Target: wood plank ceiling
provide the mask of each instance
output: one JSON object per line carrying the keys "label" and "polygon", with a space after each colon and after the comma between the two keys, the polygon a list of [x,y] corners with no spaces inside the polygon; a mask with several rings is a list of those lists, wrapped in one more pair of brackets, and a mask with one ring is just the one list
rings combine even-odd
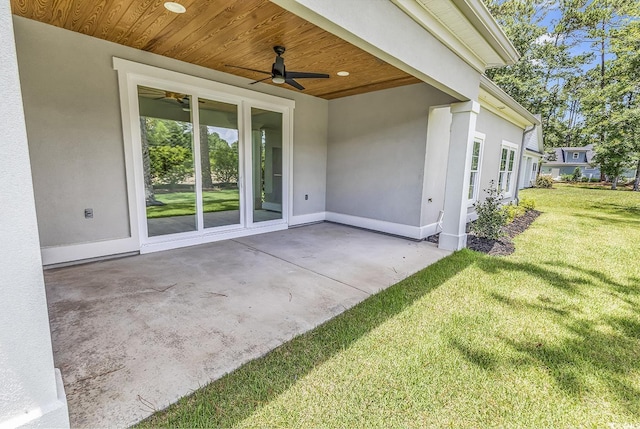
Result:
{"label": "wood plank ceiling", "polygon": [[[287,70],[326,73],[331,75],[330,79],[300,79],[305,93],[327,99],[331,99],[416,83],[418,79],[396,68],[266,0],[179,0],[188,10],[183,14],[175,14],[165,10],[163,0],[11,0],[12,12],[17,15],[77,32],[209,68],[256,80],[266,77],[258,73],[231,68],[227,64],[269,71],[275,57],[272,46],[283,45],[287,49],[284,55]],[[340,77],[335,74],[343,70],[350,72],[349,77]],[[285,85],[288,89],[297,90]]]}

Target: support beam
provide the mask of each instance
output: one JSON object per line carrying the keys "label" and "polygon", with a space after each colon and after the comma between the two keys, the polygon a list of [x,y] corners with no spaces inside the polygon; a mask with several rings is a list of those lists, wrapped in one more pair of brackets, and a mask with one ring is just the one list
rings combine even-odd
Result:
{"label": "support beam", "polygon": [[29,427],[69,427],[67,406],[60,374],[54,368],[49,324],[44,285],[30,164],[11,13],[9,0],[0,0],[0,86],[10,103],[0,103],[0,116],[4,124],[0,128],[0,182],[2,186],[2,215],[0,219],[0,235],[2,241],[0,255],[0,428]]}
{"label": "support beam", "polygon": [[470,167],[477,116],[480,110],[480,104],[474,100],[460,103],[451,104],[452,119],[445,188],[443,228],[439,240],[439,248],[447,250],[458,250],[466,247],[467,236],[465,231],[467,215],[468,192],[470,173]]}

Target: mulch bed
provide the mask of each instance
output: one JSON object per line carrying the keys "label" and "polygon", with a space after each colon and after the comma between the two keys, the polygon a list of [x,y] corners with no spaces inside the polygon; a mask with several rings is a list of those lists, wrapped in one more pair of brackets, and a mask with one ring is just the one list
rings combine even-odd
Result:
{"label": "mulch bed", "polygon": [[[529,210],[523,215],[519,217],[504,227],[506,236],[500,240],[494,240],[475,236],[472,232],[467,235],[467,247],[472,250],[485,253],[491,255],[497,255],[504,256],[513,253],[515,249],[512,239],[519,234],[526,230],[531,224],[542,212],[535,210]],[[439,234],[427,237],[427,241],[437,244]]]}

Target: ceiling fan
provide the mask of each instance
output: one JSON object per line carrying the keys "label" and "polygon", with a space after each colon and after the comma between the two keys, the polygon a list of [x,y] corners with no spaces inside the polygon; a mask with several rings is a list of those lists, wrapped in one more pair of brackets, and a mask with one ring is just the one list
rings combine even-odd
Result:
{"label": "ceiling fan", "polygon": [[189,97],[185,94],[169,91],[165,91],[165,95],[164,96],[155,98],[155,100],[170,99],[177,101],[179,104],[183,104],[188,103]]}
{"label": "ceiling fan", "polygon": [[[186,94],[169,91],[165,91],[165,95],[162,97],[155,98],[155,100],[175,100],[178,104],[182,106],[182,110],[186,111],[190,111],[190,97]],[[204,100],[198,99],[199,103],[204,103]]]}
{"label": "ceiling fan", "polygon": [[273,49],[277,55],[272,66],[271,72],[239,66],[227,65],[226,66],[255,72],[269,75],[270,76],[250,83],[253,84],[270,79],[276,84],[281,84],[285,83],[299,90],[304,90],[305,88],[294,79],[311,78],[329,78],[329,74],[319,73],[302,72],[292,71],[286,71],[284,63],[284,59],[281,55],[286,51],[285,46],[273,46]]}

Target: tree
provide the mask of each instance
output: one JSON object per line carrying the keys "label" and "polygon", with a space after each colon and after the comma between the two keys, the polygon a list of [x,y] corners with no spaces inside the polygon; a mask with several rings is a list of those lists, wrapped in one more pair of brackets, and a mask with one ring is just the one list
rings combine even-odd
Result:
{"label": "tree", "polygon": [[554,15],[548,15],[549,3],[542,0],[485,0],[489,8],[523,57],[513,66],[488,71],[487,75],[526,108],[542,115],[545,147],[594,145],[604,173],[612,177],[615,185],[616,172],[631,159],[636,165],[635,190],[640,186],[640,124],[638,79],[637,74],[640,67],[640,2],[633,0],[558,0],[553,2]]}
{"label": "tree", "polygon": [[239,151],[238,141],[230,144],[219,136],[219,134],[214,132],[209,137],[209,142],[211,158],[212,170],[213,175],[218,182],[225,183],[235,183],[238,181]]}
{"label": "tree", "polygon": [[531,1],[523,0],[486,0],[489,8],[523,57],[515,64],[504,68],[488,70],[487,75],[518,102],[532,112],[541,113],[545,147],[567,146],[575,143],[570,138],[581,134],[578,118],[579,104],[575,99],[575,92],[566,87],[570,81],[573,85],[580,83],[575,77],[592,56],[588,53],[576,53],[577,42],[573,36],[580,28],[579,9],[584,6],[587,0],[561,0],[556,4],[560,11],[559,18],[551,20],[549,24],[543,24],[549,12],[547,2],[540,0]]}
{"label": "tree", "polygon": [[209,189],[213,188],[213,184],[211,170],[210,150],[209,145],[209,140],[208,127],[205,125],[200,125],[200,150],[202,178],[202,187],[205,189]]}
{"label": "tree", "polygon": [[143,165],[144,175],[145,197],[146,206],[164,205],[164,203],[156,199],[152,181],[151,166],[151,162],[149,152],[149,144],[147,134],[147,118],[143,117],[140,117],[141,142],[142,148]]}
{"label": "tree", "polygon": [[[585,79],[587,83],[581,92],[585,115],[585,128],[590,139],[597,144],[596,153],[596,161],[600,164],[602,173],[607,175],[612,182],[612,189],[616,188],[618,175],[634,160],[636,161],[636,179],[640,177],[640,137],[638,131],[640,124],[640,85],[636,76],[640,59],[639,48],[640,24],[637,20],[638,15],[638,4],[633,10],[628,2],[601,0],[593,4],[600,4],[600,9],[587,12],[587,17],[598,24],[591,32],[601,52],[601,60],[598,66],[588,71]],[[607,46],[610,51],[609,59],[605,58]]]}
{"label": "tree", "polygon": [[141,127],[144,127],[143,137],[143,158],[147,156],[144,148],[146,142],[148,157],[148,165],[145,165],[145,176],[149,176],[152,183],[158,183],[169,184],[172,189],[180,182],[193,173],[192,148],[192,124],[183,122],[156,118],[144,117],[141,121]]}
{"label": "tree", "polygon": [[152,179],[159,183],[170,184],[170,189],[174,189],[176,184],[182,181],[194,171],[190,167],[191,161],[188,150],[180,146],[174,146],[160,145],[149,147],[150,168]]}

